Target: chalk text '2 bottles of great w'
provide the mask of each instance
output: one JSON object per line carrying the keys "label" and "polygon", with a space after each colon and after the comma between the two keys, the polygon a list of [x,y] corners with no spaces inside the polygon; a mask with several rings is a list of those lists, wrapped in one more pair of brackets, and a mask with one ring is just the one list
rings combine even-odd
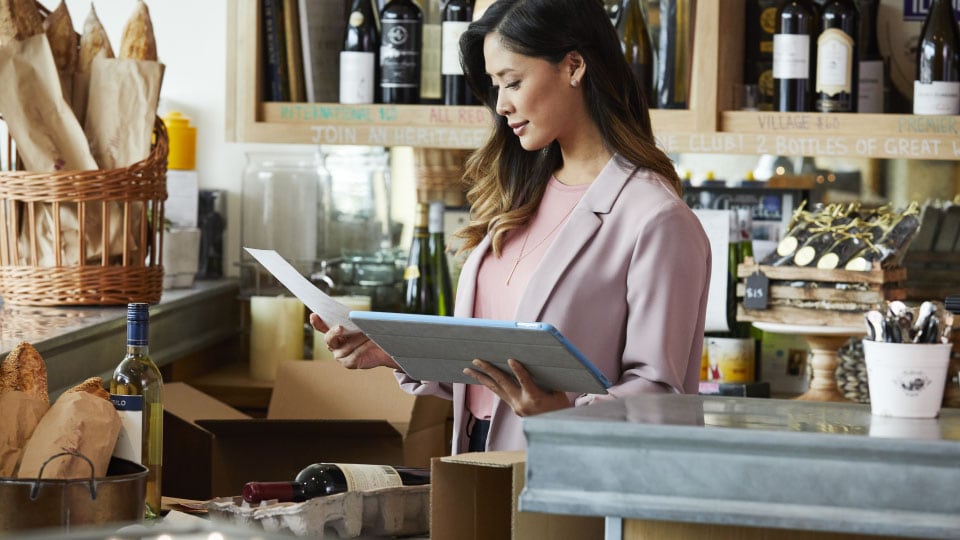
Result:
{"label": "chalk text '2 bottles of great w'", "polygon": [[110,382],[111,399],[121,417],[122,427],[114,452],[115,456],[143,464],[148,470],[146,489],[146,518],[151,519],[160,517],[161,501],[162,452],[163,445],[162,434],[163,419],[162,398],[162,378],[158,368],[149,355],[148,346],[149,312],[147,303],[130,303],[127,309],[127,337],[126,354],[117,367]]}

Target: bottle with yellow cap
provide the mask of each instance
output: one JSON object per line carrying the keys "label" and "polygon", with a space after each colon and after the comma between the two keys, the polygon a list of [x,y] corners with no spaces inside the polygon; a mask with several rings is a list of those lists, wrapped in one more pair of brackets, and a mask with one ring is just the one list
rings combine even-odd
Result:
{"label": "bottle with yellow cap", "polygon": [[190,125],[190,119],[178,111],[171,111],[162,118],[167,129],[169,141],[168,168],[182,170],[194,170],[196,166],[196,128]]}

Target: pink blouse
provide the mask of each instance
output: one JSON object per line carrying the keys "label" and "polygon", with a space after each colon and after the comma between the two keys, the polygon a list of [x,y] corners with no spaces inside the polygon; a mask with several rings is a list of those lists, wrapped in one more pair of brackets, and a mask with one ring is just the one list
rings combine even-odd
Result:
{"label": "pink blouse", "polygon": [[[570,186],[562,183],[555,177],[551,177],[537,211],[529,223],[524,227],[510,232],[505,240],[501,256],[497,257],[491,249],[484,256],[479,268],[473,314],[477,318],[504,320],[515,320],[518,305],[521,297],[542,258],[574,208],[591,184]],[[466,387],[466,407],[476,419],[487,419],[491,418],[496,395],[483,385],[471,384]]]}

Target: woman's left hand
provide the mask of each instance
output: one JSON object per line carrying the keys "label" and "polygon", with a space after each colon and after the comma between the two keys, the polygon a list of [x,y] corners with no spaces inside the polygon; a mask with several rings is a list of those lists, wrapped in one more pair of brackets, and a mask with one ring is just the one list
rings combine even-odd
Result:
{"label": "woman's left hand", "polygon": [[571,403],[564,392],[554,391],[546,391],[537,386],[530,374],[520,362],[514,359],[509,359],[508,364],[517,379],[515,379],[489,362],[476,358],[472,363],[474,367],[464,369],[464,373],[472,377],[490,389],[512,408],[518,416],[528,416],[566,408],[570,407]]}

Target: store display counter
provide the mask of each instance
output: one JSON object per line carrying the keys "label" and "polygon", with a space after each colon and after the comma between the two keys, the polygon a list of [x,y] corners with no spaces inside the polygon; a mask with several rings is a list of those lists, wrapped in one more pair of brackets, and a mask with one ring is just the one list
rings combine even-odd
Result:
{"label": "store display counter", "polygon": [[[88,377],[95,376],[108,377],[125,354],[126,332],[126,306],[56,307],[17,306],[4,303],[0,307],[0,357],[6,356],[21,340],[33,344],[42,355],[47,365],[48,383],[52,396]],[[191,288],[164,290],[160,303],[150,306],[150,355],[161,368],[187,355],[239,336],[241,327],[241,313],[237,280],[225,280],[197,281]]]}
{"label": "store display counter", "polygon": [[960,529],[960,499],[955,495],[960,482],[960,409],[943,409],[938,419],[914,420],[872,416],[868,405],[790,400],[681,395],[643,395],[524,419],[528,450],[526,486],[519,502],[522,510],[563,514],[608,516],[608,538],[635,538],[627,530],[659,530],[669,538],[693,538],[711,533],[713,538],[848,538],[831,533],[955,539]]}

